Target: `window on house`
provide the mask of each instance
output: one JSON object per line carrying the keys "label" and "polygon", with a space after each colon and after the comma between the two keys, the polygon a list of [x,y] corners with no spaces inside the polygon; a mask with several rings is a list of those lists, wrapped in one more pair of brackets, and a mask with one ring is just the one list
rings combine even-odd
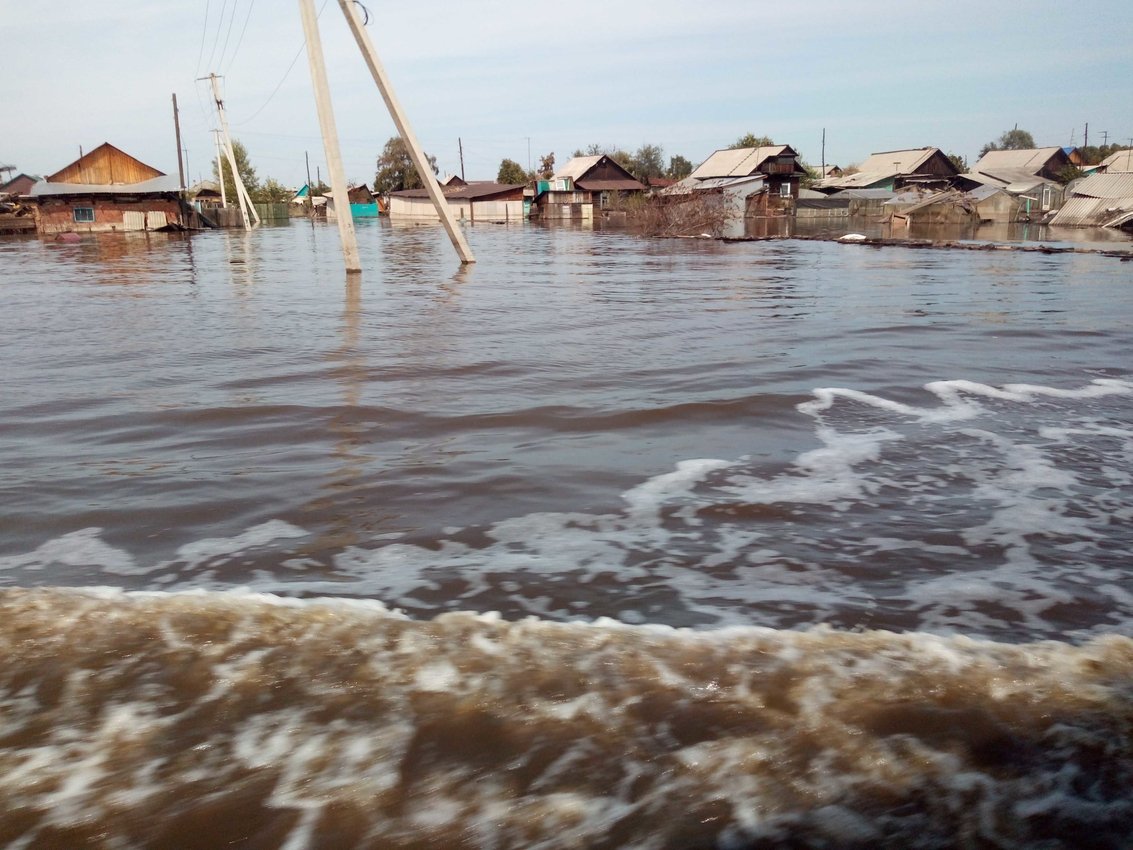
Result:
{"label": "window on house", "polygon": [[90,223],[95,221],[94,209],[90,207],[75,207],[73,210],[73,221],[79,223]]}
{"label": "window on house", "polygon": [[779,194],[781,198],[787,198],[792,197],[791,185],[790,182],[783,182],[779,188]]}

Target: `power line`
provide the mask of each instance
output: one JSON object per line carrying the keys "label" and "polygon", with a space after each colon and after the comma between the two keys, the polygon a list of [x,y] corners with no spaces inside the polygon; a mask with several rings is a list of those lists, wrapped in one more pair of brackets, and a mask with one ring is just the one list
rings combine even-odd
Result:
{"label": "power line", "polygon": [[236,11],[239,4],[239,0],[234,0],[228,26],[220,56],[217,61],[216,66],[218,67],[223,64],[235,18]]}
{"label": "power line", "polygon": [[194,74],[194,78],[199,75],[201,67],[201,60],[203,56],[203,50],[207,34],[208,24],[208,18],[209,0],[206,0],[204,22],[202,30],[201,41],[198,57],[196,70]]}
{"label": "power line", "polygon": [[255,4],[255,0],[251,0],[248,7],[248,11],[234,51],[229,61],[228,69],[230,71],[241,46],[244,38],[244,34],[246,33],[252,10]]}
{"label": "power line", "polygon": [[[306,48],[306,40],[305,38],[295,55],[277,84],[263,104],[250,116],[242,121],[238,122],[232,122],[234,126],[242,126],[248,124],[258,116],[268,105],[281,88],[296,63]],[[318,11],[316,17],[320,17],[327,4],[328,0],[324,0],[323,4]]]}
{"label": "power line", "polygon": [[223,19],[225,11],[227,7],[227,0],[223,1],[222,5],[213,46],[210,52],[210,56],[207,64],[210,68],[215,66],[213,62],[216,53],[216,49],[219,42],[220,34],[223,27]]}

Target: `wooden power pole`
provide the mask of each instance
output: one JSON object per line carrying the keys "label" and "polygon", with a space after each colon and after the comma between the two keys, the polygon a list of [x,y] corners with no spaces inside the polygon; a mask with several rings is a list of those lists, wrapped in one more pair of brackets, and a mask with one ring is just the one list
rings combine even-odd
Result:
{"label": "wooden power pole", "polygon": [[[379,58],[352,0],[337,0],[400,135],[409,151],[412,161],[462,263],[467,264],[474,263],[475,259],[455,219],[429,163],[398,101]],[[300,0],[301,5],[311,6],[312,0]],[[311,44],[311,37],[308,33],[308,48]],[[314,13],[311,7],[310,15],[313,21]]]}
{"label": "wooden power pole", "polygon": [[317,19],[312,0],[299,0],[300,9],[321,132],[323,139],[331,185],[336,217],[342,245],[346,272],[350,274],[361,273],[361,267],[356,237],[331,101]]}
{"label": "wooden power pole", "polygon": [[186,183],[186,171],[182,154],[181,135],[179,121],[178,107],[176,94],[172,93],[172,103],[176,142],[177,146],[180,188],[183,190],[187,188]]}

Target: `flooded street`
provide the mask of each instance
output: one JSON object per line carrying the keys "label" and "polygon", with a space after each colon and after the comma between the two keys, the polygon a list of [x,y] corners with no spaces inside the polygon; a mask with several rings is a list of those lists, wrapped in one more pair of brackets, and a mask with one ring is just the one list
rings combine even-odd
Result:
{"label": "flooded street", "polygon": [[[1133,566],[1133,263],[1098,254],[914,250],[806,241],[643,240],[616,231],[478,226],[467,232],[478,263],[461,269],[440,229],[358,221],[364,275],[345,279],[335,228],[303,221],[249,232],[127,235],[64,244],[25,238],[0,241],[0,644],[9,660],[0,680],[0,845],[31,847],[437,847],[484,848],[1075,847],[1086,826],[1100,849],[1126,847],[1133,832]],[[1133,251],[1127,234],[1095,245],[1066,230],[1057,243]]]}

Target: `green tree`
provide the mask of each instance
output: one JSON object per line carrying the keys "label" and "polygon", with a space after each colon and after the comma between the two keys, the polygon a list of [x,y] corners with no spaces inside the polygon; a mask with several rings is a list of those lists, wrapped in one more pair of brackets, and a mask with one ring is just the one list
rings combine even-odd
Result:
{"label": "green tree", "polygon": [[526,184],[528,181],[528,174],[520,164],[510,159],[505,158],[501,161],[497,176],[497,182],[503,184]]}
{"label": "green tree", "polygon": [[660,145],[644,144],[631,156],[627,169],[641,182],[648,185],[653,178],[663,177],[665,172],[663,154],[663,149]]}
{"label": "green tree", "polygon": [[254,193],[250,193],[253,200],[258,203],[285,203],[291,200],[294,194],[294,191],[284,186],[273,178],[268,178]]}
{"label": "green tree", "polygon": [[751,133],[747,133],[736,140],[737,141],[728,147],[732,149],[749,148],[774,146],[775,142],[768,136],[757,136]]}
{"label": "green tree", "polygon": [[[377,170],[374,182],[374,192],[381,194],[408,189],[421,188],[424,184],[413,163],[407,146],[400,136],[394,136],[388,140],[377,160]],[[428,162],[435,176],[438,171],[435,157],[425,154]]]}
{"label": "green tree", "polygon": [[1034,149],[1036,145],[1033,136],[1027,131],[1018,129],[1017,125],[1011,130],[1005,131],[997,140],[986,144],[980,151],[980,157],[991,151],[1002,150],[1021,150]]}
{"label": "green tree", "polygon": [[1114,153],[1127,149],[1127,147],[1117,143],[1098,146],[1092,145],[1077,148],[1083,159],[1083,163],[1087,165],[1097,165]]}
{"label": "green tree", "polygon": [[671,156],[668,168],[666,172],[666,176],[671,179],[680,180],[690,175],[694,169],[692,163],[686,158],[680,155]]}
{"label": "green tree", "polygon": [[537,174],[544,179],[548,179],[552,177],[555,171],[555,156],[554,151],[540,157],[540,163]]}
{"label": "green tree", "polygon": [[[259,184],[255,170],[249,162],[247,150],[239,140],[232,140],[232,146],[237,170],[250,197],[254,198],[259,189]],[[238,204],[235,182],[226,156],[224,157],[223,180],[226,200],[231,204]],[[219,181],[221,173],[216,160],[213,159],[213,178]]]}
{"label": "green tree", "polygon": [[628,170],[633,161],[633,156],[625,150],[613,145],[590,144],[585,150],[581,149],[576,149],[572,155],[573,157],[590,156],[598,156],[605,155],[616,161],[620,165]]}
{"label": "green tree", "polygon": [[946,155],[957,171],[962,174],[968,172],[968,167],[966,159],[958,154],[950,153]]}

